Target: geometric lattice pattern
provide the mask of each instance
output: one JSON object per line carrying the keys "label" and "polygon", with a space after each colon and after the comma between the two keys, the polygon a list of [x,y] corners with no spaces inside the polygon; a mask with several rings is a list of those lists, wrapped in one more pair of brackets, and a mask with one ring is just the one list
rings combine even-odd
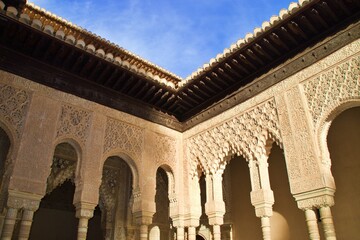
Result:
{"label": "geometric lattice pattern", "polygon": [[305,82],[303,86],[305,95],[307,99],[309,110],[312,116],[314,127],[317,123],[330,106],[335,106],[345,100],[360,97],[360,56],[357,56],[316,77],[317,78]]}

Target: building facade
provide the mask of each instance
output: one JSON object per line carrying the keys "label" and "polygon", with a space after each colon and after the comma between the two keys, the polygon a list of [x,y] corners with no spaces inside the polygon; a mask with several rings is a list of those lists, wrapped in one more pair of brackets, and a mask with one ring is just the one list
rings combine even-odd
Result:
{"label": "building facade", "polygon": [[[0,96],[0,166],[1,172],[0,219],[1,239],[155,239],[207,239],[271,239],[278,240],[293,239],[357,239],[360,235],[359,177],[360,163],[360,42],[359,5],[357,1],[303,1],[292,4],[285,10],[222,54],[187,79],[177,83],[175,76],[130,54],[121,52],[118,59],[105,43],[32,5],[19,1],[0,2],[1,11]],[[94,78],[100,86],[110,88],[108,81],[113,78],[111,67],[125,71],[118,103],[115,95],[105,96],[106,91],[96,91],[90,83],[78,82],[77,78]],[[84,54],[84,64],[68,57],[78,53]],[[86,63],[101,58],[101,69],[95,63],[86,71]],[[289,43],[282,41],[282,28],[293,33],[285,35]],[[223,95],[213,98],[211,92],[217,88]],[[144,89],[142,102],[137,99],[139,90]],[[267,40],[274,43],[264,51]],[[316,18],[316,9],[323,18]],[[240,64],[241,56],[248,59]],[[210,100],[201,102],[208,94]],[[76,64],[85,68],[85,74]],[[193,98],[186,98],[196,91]],[[81,34],[88,36],[84,41]],[[93,67],[93,73],[86,74]]]}

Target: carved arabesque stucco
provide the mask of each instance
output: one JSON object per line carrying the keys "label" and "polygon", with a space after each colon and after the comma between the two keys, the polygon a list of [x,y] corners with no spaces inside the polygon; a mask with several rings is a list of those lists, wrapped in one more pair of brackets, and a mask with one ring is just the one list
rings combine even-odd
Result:
{"label": "carved arabesque stucco", "polygon": [[342,102],[350,99],[359,98],[360,96],[360,56],[356,56],[345,62],[327,71],[304,83],[303,86],[309,109],[315,129],[320,120],[331,110],[337,106]]}
{"label": "carved arabesque stucco", "polygon": [[0,84],[0,118],[7,122],[14,127],[16,133],[16,137],[19,138],[21,134],[23,128],[27,110],[29,105],[30,99],[30,94],[22,89],[17,89],[11,86],[7,85]]}
{"label": "carved arabesque stucco", "polygon": [[57,137],[66,136],[70,135],[74,136],[78,139],[83,143],[85,143],[88,137],[90,129],[92,113],[91,112],[69,105],[63,105],[61,111],[59,122],[57,130]]}
{"label": "carved arabesque stucco", "polygon": [[166,163],[172,166],[175,166],[176,160],[176,140],[170,137],[163,135],[159,134],[155,134],[155,143],[154,156],[157,166],[160,164]]}
{"label": "carved arabesque stucco", "polygon": [[74,180],[76,167],[76,161],[74,161],[55,156],[53,158],[53,163],[51,167],[51,172],[47,180],[47,188],[46,193],[48,194],[52,192],[55,188],[61,185],[67,180]]}
{"label": "carved arabesque stucco", "polygon": [[189,139],[187,147],[187,153],[192,167],[191,174],[196,174],[198,163],[206,173],[214,173],[220,169],[225,167],[227,158],[236,154],[243,156],[248,160],[256,159],[268,153],[266,147],[268,139],[275,141],[281,146],[281,140],[277,113],[275,103],[273,99],[261,104],[254,108],[223,123],[204,132],[194,136]]}
{"label": "carved arabesque stucco", "polygon": [[104,153],[106,153],[113,149],[120,149],[134,157],[140,160],[143,147],[143,129],[125,123],[114,119],[108,118],[105,133]]}

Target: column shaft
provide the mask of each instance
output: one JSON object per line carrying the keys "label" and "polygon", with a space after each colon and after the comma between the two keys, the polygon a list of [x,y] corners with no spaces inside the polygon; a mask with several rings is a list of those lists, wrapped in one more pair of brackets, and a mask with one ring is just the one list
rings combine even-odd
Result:
{"label": "column shaft", "polygon": [[34,214],[34,211],[25,209],[23,212],[22,217],[21,223],[20,226],[19,236],[19,240],[28,240],[30,233],[32,223]]}
{"label": "column shaft", "polygon": [[88,220],[90,219],[82,217],[80,219],[79,217],[78,232],[78,238],[76,239],[81,240],[86,240],[88,227]]}
{"label": "column shaft", "polygon": [[148,226],[146,225],[141,225],[140,228],[140,240],[148,240]]}
{"label": "column shaft", "polygon": [[196,240],[196,228],[194,227],[188,227],[188,240]]}
{"label": "column shaft", "polygon": [[13,233],[17,215],[18,211],[18,209],[12,208],[8,208],[6,215],[2,233],[1,238],[1,240],[11,240],[12,238]]}
{"label": "column shaft", "polygon": [[221,240],[221,234],[220,225],[213,225],[213,239],[216,240]]}
{"label": "column shaft", "polygon": [[182,227],[177,227],[177,240],[184,240],[185,239],[184,236],[184,228]]}
{"label": "column shaft", "polygon": [[320,208],[320,216],[323,226],[325,238],[327,240],[336,240],[336,236],[335,231],[333,220],[330,207],[326,206]]}
{"label": "column shaft", "polygon": [[262,229],[263,237],[264,240],[271,240],[271,232],[270,221],[270,217],[261,217],[261,225]]}
{"label": "column shaft", "polygon": [[312,209],[308,209],[304,211],[306,212],[305,213],[306,221],[308,229],[310,240],[319,240],[320,238],[319,231],[318,227],[316,214],[314,210]]}

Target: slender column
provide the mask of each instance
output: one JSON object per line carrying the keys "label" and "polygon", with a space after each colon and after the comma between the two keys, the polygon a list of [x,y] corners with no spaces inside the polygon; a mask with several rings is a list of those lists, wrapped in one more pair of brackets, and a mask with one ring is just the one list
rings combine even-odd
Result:
{"label": "slender column", "polygon": [[268,170],[267,155],[259,156],[259,161],[251,160],[249,162],[249,166],[251,181],[252,188],[251,197],[251,202],[255,209],[256,216],[261,219],[261,224],[263,236],[264,240],[271,240],[271,231],[270,218],[273,214],[272,210],[272,206],[274,203],[274,197],[270,185]]}
{"label": "slender column", "polygon": [[262,229],[263,237],[264,240],[271,240],[271,230],[270,221],[270,217],[268,217],[264,216],[266,217],[261,217],[261,225]]}
{"label": "slender column", "polygon": [[6,215],[2,233],[1,238],[1,240],[11,240],[12,238],[13,233],[15,224],[18,211],[18,209],[14,208],[8,208]]}
{"label": "slender column", "polygon": [[225,204],[223,200],[222,181],[222,175],[223,171],[219,170],[218,172],[206,176],[206,181],[207,191],[206,193],[207,201],[205,205],[205,210],[209,220],[209,224],[213,226],[214,240],[221,240],[221,232],[220,227],[223,223],[223,217],[225,213]]}
{"label": "slender column", "polygon": [[88,220],[93,217],[94,207],[95,209],[96,204],[86,203],[85,203],[80,202],[75,204],[76,210],[76,216],[79,220],[78,225],[78,235],[77,239],[80,240],[86,240],[88,227]]}
{"label": "slender column", "polygon": [[184,228],[182,227],[177,227],[177,240],[184,240],[185,238]]}
{"label": "slender column", "polygon": [[194,227],[188,227],[188,240],[196,240],[196,228]]}
{"label": "slender column", "polygon": [[148,225],[147,225],[144,224],[140,226],[140,240],[148,240]]}
{"label": "slender column", "polygon": [[213,239],[216,240],[221,240],[221,234],[220,225],[213,225]]}
{"label": "slender column", "polygon": [[316,214],[314,209],[306,209],[305,212],[306,221],[307,223],[310,240],[319,240],[320,238],[319,231],[318,227]]}
{"label": "slender column", "polygon": [[32,210],[24,209],[23,212],[20,227],[19,236],[19,240],[28,240],[30,233],[32,223],[34,214],[34,211]]}
{"label": "slender column", "polygon": [[326,240],[336,240],[336,236],[335,231],[333,220],[330,207],[328,206],[324,206],[320,207],[320,214],[321,222],[322,222]]}

